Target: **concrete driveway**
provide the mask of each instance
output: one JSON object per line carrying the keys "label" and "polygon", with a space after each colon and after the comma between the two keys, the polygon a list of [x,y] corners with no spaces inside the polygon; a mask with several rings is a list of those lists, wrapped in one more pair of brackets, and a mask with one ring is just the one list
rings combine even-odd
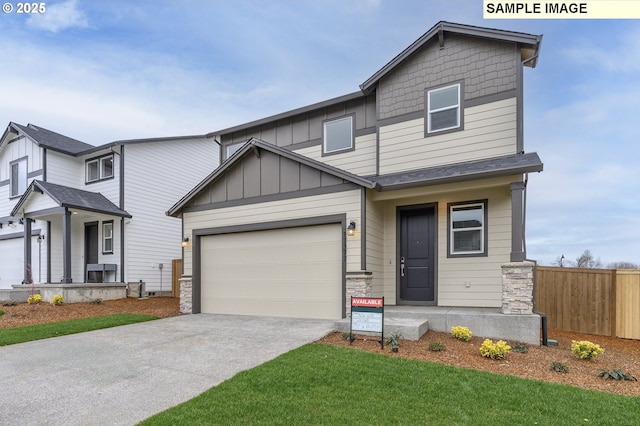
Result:
{"label": "concrete driveway", "polygon": [[0,425],[131,425],[165,409],[186,401],[242,371],[253,367],[323,336],[333,329],[334,321],[202,314],[183,316],[15,345],[0,347]]}

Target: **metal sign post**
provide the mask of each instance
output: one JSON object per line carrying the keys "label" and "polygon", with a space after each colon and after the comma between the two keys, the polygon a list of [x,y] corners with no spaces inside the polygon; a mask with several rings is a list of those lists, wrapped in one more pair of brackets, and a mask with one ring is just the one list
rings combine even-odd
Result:
{"label": "metal sign post", "polygon": [[362,297],[355,297],[351,296],[351,303],[350,344],[354,340],[353,331],[359,331],[377,333],[381,333],[381,339],[379,342],[383,350],[384,346],[384,334],[383,330],[384,318],[384,297],[380,298]]}

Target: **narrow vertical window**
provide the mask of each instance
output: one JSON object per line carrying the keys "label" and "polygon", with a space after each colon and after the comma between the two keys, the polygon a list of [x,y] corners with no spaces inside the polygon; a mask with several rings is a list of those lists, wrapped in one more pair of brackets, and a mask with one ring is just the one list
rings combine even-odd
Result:
{"label": "narrow vertical window", "polygon": [[113,221],[104,221],[102,227],[103,251],[102,249],[103,254],[113,254]]}
{"label": "narrow vertical window", "polygon": [[28,159],[24,158],[13,162],[10,165],[10,197],[16,197],[22,195],[26,189],[27,185],[27,160]]}

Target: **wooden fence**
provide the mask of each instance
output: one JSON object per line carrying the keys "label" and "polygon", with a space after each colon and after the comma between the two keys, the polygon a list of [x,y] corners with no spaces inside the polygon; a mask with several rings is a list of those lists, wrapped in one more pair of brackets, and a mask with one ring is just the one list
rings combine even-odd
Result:
{"label": "wooden fence", "polygon": [[535,297],[535,310],[546,314],[548,328],[574,332],[634,339],[640,339],[640,270],[620,270],[547,267],[538,266],[537,271]]}
{"label": "wooden fence", "polygon": [[172,262],[172,297],[180,297],[180,285],[179,280],[182,275],[182,259],[173,259]]}

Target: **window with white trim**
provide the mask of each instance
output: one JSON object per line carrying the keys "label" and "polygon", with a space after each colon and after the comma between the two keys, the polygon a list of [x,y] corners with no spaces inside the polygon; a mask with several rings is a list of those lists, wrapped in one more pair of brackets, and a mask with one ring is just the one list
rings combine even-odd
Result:
{"label": "window with white trim", "polygon": [[449,205],[449,256],[464,255],[486,255],[487,223],[487,201],[479,201],[470,203]]}
{"label": "window with white trim", "polygon": [[113,227],[114,221],[104,221],[102,224],[102,250],[103,254],[113,254]]}
{"label": "window with white trim", "polygon": [[89,160],[86,163],[86,182],[88,183],[106,179],[113,178],[114,174],[114,161],[113,154]]}
{"label": "window with white trim", "polygon": [[455,129],[461,127],[461,110],[460,106],[461,88],[460,84],[453,85],[427,91],[427,133],[432,133]]}
{"label": "window with white trim", "polygon": [[353,149],[353,116],[348,116],[337,119],[324,122],[323,127],[323,154],[328,154]]}
{"label": "window with white trim", "polygon": [[27,185],[27,159],[26,157],[10,163],[10,197],[14,197],[21,196],[25,192]]}

